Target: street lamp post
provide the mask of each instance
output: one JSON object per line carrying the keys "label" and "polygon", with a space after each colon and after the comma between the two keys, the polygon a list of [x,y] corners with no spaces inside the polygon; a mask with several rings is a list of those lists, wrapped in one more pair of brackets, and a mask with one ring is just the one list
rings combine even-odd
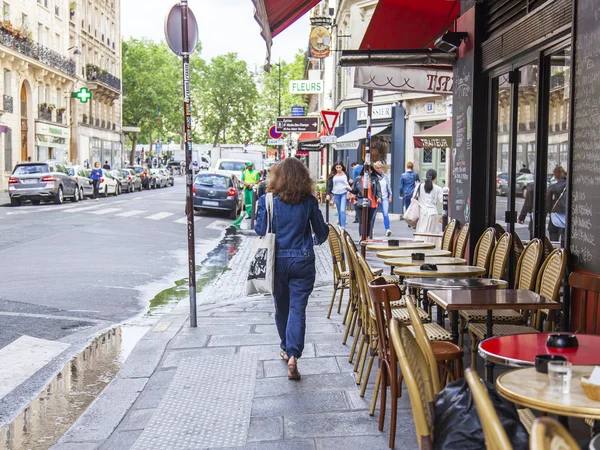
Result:
{"label": "street lamp post", "polygon": [[[367,121],[365,147],[365,155],[363,169],[363,199],[362,220],[361,241],[364,241],[368,239],[368,223],[369,191],[371,187],[370,172],[370,156],[371,134],[372,111],[373,101],[373,89],[367,89]],[[365,258],[366,254],[366,246],[361,244],[361,253]]]}

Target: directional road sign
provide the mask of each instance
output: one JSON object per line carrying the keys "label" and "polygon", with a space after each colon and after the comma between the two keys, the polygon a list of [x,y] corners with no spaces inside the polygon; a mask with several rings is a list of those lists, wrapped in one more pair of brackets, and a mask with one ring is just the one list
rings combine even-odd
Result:
{"label": "directional road sign", "polygon": [[277,132],[276,128],[275,126],[271,126],[269,132],[270,137],[273,139],[277,139],[281,138],[282,134],[282,133]]}
{"label": "directional road sign", "polygon": [[333,135],[329,135],[331,136],[321,136],[320,139],[320,143],[323,144],[333,144],[337,143],[337,136]]}
{"label": "directional road sign", "polygon": [[319,131],[319,121],[320,121],[318,117],[278,117],[276,123],[276,130],[279,132],[313,132],[315,133]]}
{"label": "directional road sign", "polygon": [[268,145],[278,146],[285,145],[285,139],[268,139],[267,144]]}

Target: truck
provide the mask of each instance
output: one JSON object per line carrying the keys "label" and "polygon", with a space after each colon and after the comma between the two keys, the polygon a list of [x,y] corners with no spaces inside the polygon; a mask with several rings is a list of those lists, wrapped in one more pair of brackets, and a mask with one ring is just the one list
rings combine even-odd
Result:
{"label": "truck", "polygon": [[211,149],[210,155],[211,159],[214,163],[214,168],[220,170],[219,164],[219,160],[240,161],[246,162],[250,161],[253,162],[256,170],[263,170],[266,151],[266,147],[255,145],[233,144],[222,144]]}

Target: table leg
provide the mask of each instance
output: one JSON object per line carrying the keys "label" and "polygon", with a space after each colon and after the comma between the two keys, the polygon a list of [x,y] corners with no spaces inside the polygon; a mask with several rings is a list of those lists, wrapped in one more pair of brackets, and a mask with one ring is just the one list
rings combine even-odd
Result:
{"label": "table leg", "polygon": [[390,266],[390,274],[393,275],[394,275],[394,266]]}
{"label": "table leg", "polygon": [[423,289],[421,290],[423,297],[423,302],[422,300],[423,309],[427,312],[429,313],[430,312],[429,307],[429,301],[427,295],[427,290]]}
{"label": "table leg", "polygon": [[568,416],[566,416],[558,415],[557,418],[560,424],[564,426],[565,428],[565,429],[569,430],[569,420]]}
{"label": "table leg", "polygon": [[451,338],[452,342],[458,345],[459,338],[458,321],[458,311],[453,310],[449,312],[450,316],[451,330]]}
{"label": "table leg", "polygon": [[[489,338],[493,336],[493,319],[492,310],[487,310],[486,329],[487,327],[486,334],[486,338]],[[492,361],[486,360],[485,366],[486,368],[486,380],[491,383],[493,383],[494,377],[493,373],[495,365]],[[477,357],[477,352],[475,352],[475,357]]]}

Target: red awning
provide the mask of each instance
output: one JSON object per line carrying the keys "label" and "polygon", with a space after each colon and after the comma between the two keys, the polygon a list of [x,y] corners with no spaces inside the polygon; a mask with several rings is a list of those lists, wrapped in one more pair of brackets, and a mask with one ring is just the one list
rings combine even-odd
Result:
{"label": "red awning", "polygon": [[452,148],[452,119],[449,119],[444,122],[438,124],[421,132],[415,134],[413,137],[415,148]]}
{"label": "red awning", "polygon": [[458,17],[460,12],[460,0],[379,0],[372,18],[360,46],[360,50],[382,50],[391,49],[396,50],[433,48],[433,44],[436,38],[449,28]]}
{"label": "red awning", "polygon": [[261,27],[261,35],[265,40],[267,48],[267,60],[264,67],[266,71],[270,71],[270,59],[272,39],[292,24],[320,2],[320,0],[252,0],[255,7],[255,12],[254,17]]}

